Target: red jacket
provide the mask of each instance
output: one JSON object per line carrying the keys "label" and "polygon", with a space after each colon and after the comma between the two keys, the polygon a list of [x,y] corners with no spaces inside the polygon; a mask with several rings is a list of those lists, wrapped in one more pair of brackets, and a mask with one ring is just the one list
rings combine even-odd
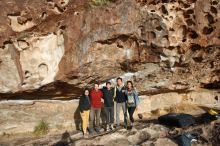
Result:
{"label": "red jacket", "polygon": [[101,99],[103,96],[103,94],[101,90],[96,91],[94,88],[90,93],[90,97],[91,107],[96,108],[102,108],[102,104],[103,105],[101,101]]}

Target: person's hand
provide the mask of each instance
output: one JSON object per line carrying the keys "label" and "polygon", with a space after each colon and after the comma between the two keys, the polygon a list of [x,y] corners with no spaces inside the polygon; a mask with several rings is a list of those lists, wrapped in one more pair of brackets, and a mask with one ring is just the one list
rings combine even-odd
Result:
{"label": "person's hand", "polygon": [[104,102],[104,100],[105,99],[101,98],[101,102]]}

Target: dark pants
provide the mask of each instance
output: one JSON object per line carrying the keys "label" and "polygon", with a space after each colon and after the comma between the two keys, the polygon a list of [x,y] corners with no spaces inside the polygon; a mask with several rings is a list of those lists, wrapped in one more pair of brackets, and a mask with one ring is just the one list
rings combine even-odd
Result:
{"label": "dark pants", "polygon": [[104,107],[105,112],[106,116],[106,124],[113,124],[114,122],[114,106],[110,107]]}
{"label": "dark pants", "polygon": [[91,131],[95,130],[94,129],[94,119],[95,121],[96,119],[95,124],[96,129],[100,129],[100,118],[101,108],[94,108],[92,107],[90,111],[90,125],[89,123],[90,127],[89,125]]}
{"label": "dark pants", "polygon": [[134,120],[133,115],[136,108],[137,107],[128,107],[128,111],[130,120],[133,124]]}

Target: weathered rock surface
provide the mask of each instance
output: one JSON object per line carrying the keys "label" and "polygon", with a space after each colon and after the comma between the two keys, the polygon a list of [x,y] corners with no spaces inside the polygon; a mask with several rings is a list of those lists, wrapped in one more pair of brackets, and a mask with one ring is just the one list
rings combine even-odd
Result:
{"label": "weathered rock surface", "polygon": [[0,88],[1,98],[23,98],[27,99],[40,98],[73,98],[78,96],[84,86],[91,86],[94,81],[104,82],[114,78],[120,76],[133,80],[141,94],[176,91],[181,91],[196,90],[201,87],[210,88],[219,88],[220,52],[219,46],[220,44],[220,25],[219,1],[215,0],[180,1],[174,0],[151,1],[137,0],[118,0],[110,1],[106,5],[96,6],[88,1],[80,0],[53,0],[49,1],[41,0],[37,1],[19,0],[2,0],[0,6],[0,71],[1,75],[0,80]]}

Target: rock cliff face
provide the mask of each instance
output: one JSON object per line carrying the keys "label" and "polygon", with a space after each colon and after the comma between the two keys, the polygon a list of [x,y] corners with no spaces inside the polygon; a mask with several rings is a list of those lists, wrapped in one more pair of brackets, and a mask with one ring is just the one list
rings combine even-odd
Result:
{"label": "rock cliff face", "polygon": [[77,97],[85,86],[89,87],[96,81],[103,83],[116,77],[121,76],[126,79],[130,79],[134,81],[137,88],[141,94],[157,93],[175,91],[183,91],[196,90],[201,87],[208,88],[220,88],[220,15],[219,11],[220,5],[218,0],[192,0],[188,1],[184,0],[113,0],[107,0],[102,3],[97,3],[96,1],[74,0],[40,0],[36,1],[20,0],[2,0],[0,6],[0,88],[1,98],[23,98],[27,99],[34,98],[59,98],[63,97],[68,98]]}
{"label": "rock cliff face", "polygon": [[[71,135],[76,145],[101,145],[105,144],[114,145],[176,145],[167,134],[169,129],[160,125],[153,123],[148,119],[155,119],[161,115],[172,112],[182,112],[197,115],[201,114],[212,108],[216,110],[220,110],[220,0],[215,0],[1,0],[0,5],[0,113],[0,145],[33,145],[45,143],[41,145],[52,145],[57,142],[60,137],[48,136],[51,134],[79,129],[81,121],[78,106],[78,100],[76,100],[82,92],[83,88],[92,86],[95,81],[103,84],[107,81],[114,83],[116,78],[120,76],[126,81],[132,80],[140,94],[141,104],[138,112],[143,114],[143,119],[136,123],[133,131],[120,130],[112,134],[108,134],[91,140],[83,140],[79,132]],[[216,128],[213,124],[209,125],[198,125],[201,127],[195,127],[204,137],[209,138],[209,143],[203,145],[211,145],[211,139],[218,144],[219,130],[213,135],[211,131]],[[49,135],[40,138],[32,137],[31,133],[42,119],[48,123]],[[106,120],[102,114],[102,124]],[[26,139],[24,133],[29,133]],[[21,139],[15,137],[20,134]],[[184,130],[193,130],[192,127]]]}

